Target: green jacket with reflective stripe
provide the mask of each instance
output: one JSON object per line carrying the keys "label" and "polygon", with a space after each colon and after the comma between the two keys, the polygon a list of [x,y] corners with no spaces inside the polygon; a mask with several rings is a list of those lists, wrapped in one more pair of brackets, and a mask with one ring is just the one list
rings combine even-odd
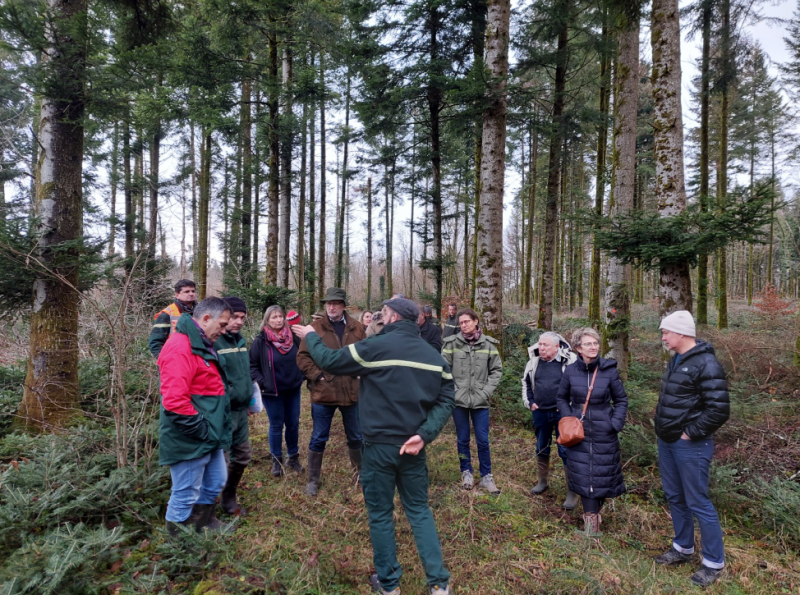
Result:
{"label": "green jacket with reflective stripe", "polygon": [[226,394],[229,398],[232,410],[241,410],[248,407],[253,395],[253,383],[250,376],[249,352],[244,337],[239,333],[230,334],[222,333],[214,344],[214,348],[218,356],[219,362],[226,374]]}
{"label": "green jacket with reflective stripe", "polygon": [[438,352],[421,338],[415,321],[402,320],[386,326],[376,335],[341,349],[334,350],[327,347],[316,333],[310,333],[305,340],[312,358],[320,368],[333,374],[360,376],[359,401],[359,422],[364,439],[368,442],[401,445],[409,438],[418,434],[426,444],[436,438],[448,420],[455,406],[453,381],[449,366]]}
{"label": "green jacket with reflective stripe", "polygon": [[444,340],[442,355],[451,367],[456,389],[455,394],[456,406],[473,409],[489,408],[489,399],[499,383],[502,376],[502,362],[497,346],[497,340],[484,334],[471,346],[464,338],[461,332],[449,337]]}

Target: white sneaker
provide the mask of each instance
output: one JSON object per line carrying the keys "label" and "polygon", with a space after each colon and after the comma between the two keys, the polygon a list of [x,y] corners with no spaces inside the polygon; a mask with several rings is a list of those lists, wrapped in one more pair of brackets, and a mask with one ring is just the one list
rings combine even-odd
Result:
{"label": "white sneaker", "polygon": [[474,485],[474,478],[472,472],[468,470],[462,471],[462,478],[461,483],[463,488],[467,490],[473,489]]}
{"label": "white sneaker", "polygon": [[494,481],[491,473],[482,477],[479,484],[479,488],[484,490],[493,495],[497,495],[500,494],[500,490],[497,487]]}
{"label": "white sneaker", "polygon": [[444,588],[437,586],[439,585],[435,585],[431,587],[430,586],[429,591],[430,595],[452,595],[452,592],[448,584]]}

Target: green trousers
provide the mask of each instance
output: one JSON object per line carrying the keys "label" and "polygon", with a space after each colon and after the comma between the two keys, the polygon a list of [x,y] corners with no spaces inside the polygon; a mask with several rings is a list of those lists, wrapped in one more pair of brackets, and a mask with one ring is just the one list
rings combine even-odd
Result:
{"label": "green trousers", "polygon": [[252,456],[251,444],[249,440],[249,420],[247,408],[239,410],[231,410],[232,434],[232,443],[229,453],[225,454],[236,464],[245,467],[251,462]]}
{"label": "green trousers", "polygon": [[444,567],[442,553],[434,519],[428,504],[428,472],[424,448],[417,456],[399,454],[401,445],[378,444],[366,442],[363,451],[363,462],[361,478],[370,527],[374,565],[381,585],[384,590],[390,591],[398,587],[402,571],[396,555],[395,525],[393,516],[395,489],[399,492],[400,498],[413,533],[420,558],[425,570],[428,585],[445,588],[451,575]]}

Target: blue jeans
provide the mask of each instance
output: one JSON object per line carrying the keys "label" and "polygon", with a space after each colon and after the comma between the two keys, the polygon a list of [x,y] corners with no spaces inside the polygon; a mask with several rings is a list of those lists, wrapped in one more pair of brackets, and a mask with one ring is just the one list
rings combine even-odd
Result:
{"label": "blue jeans", "polygon": [[453,411],[453,418],[456,429],[457,439],[457,446],[460,462],[460,472],[468,471],[472,472],[473,468],[471,463],[470,442],[470,419],[472,420],[477,446],[480,473],[481,477],[491,474],[491,463],[489,439],[489,409],[470,409],[457,406]]}
{"label": "blue jeans", "polygon": [[273,457],[281,457],[284,429],[288,456],[296,455],[299,451],[298,443],[299,437],[299,423],[301,404],[301,388],[299,387],[293,392],[280,394],[276,396],[263,397],[263,402],[270,422],[268,438],[271,453]]}
{"label": "blue jeans", "polygon": [[[531,412],[536,438],[536,455],[549,458],[553,432],[554,432],[557,439],[559,437],[558,424],[561,416],[557,409],[547,410],[536,409]],[[561,445],[557,445],[558,454],[566,465],[567,452],[565,447]]]}
{"label": "blue jeans", "polygon": [[329,436],[332,422],[336,409],[340,410],[349,449],[354,450],[361,449],[363,445],[363,440],[358,419],[358,405],[342,406],[331,406],[312,403],[312,415],[313,425],[312,434],[309,446],[309,450],[317,452],[324,452]]}
{"label": "blue jeans", "polygon": [[716,569],[724,567],[724,552],[722,531],[717,513],[708,495],[709,470],[714,451],[713,439],[709,438],[700,440],[689,440],[679,439],[671,444],[658,439],[659,467],[663,489],[670,508],[675,535],[672,546],[678,551],[689,554],[694,553],[694,517],[697,518],[701,536],[703,565]]}
{"label": "blue jeans", "polygon": [[172,482],[171,494],[166,511],[166,520],[177,523],[185,521],[190,515],[194,504],[210,504],[215,502],[227,481],[227,468],[223,449],[219,449],[209,453],[202,457],[179,462],[170,466],[170,470]]}

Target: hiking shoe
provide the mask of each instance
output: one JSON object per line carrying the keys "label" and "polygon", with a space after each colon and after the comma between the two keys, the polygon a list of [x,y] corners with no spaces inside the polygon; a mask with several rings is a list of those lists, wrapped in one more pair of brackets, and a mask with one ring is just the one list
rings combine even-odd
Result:
{"label": "hiking shoe", "polygon": [[703,587],[707,587],[714,583],[719,578],[723,571],[723,569],[714,569],[703,565],[696,573],[692,575],[691,580],[694,584]]}
{"label": "hiking shoe", "polygon": [[468,470],[462,471],[462,477],[461,484],[463,489],[469,490],[473,489],[474,485],[474,478],[472,472]]}
{"label": "hiking shoe", "polygon": [[670,549],[664,553],[656,557],[655,558],[655,562],[662,565],[669,566],[682,564],[690,561],[692,556],[691,554],[687,554],[680,552],[673,547],[670,547]]}
{"label": "hiking shoe", "polygon": [[299,460],[299,454],[295,454],[293,455],[289,455],[286,462],[286,467],[295,472],[301,474],[305,472],[306,470],[302,465]]}
{"label": "hiking shoe", "polygon": [[378,578],[377,573],[371,573],[369,580],[370,585],[377,594],[384,595],[400,595],[401,593],[400,588],[398,587],[391,591],[384,590],[381,586]]}
{"label": "hiking shoe", "polygon": [[281,477],[284,473],[283,461],[283,457],[281,455],[280,457],[272,456],[272,462],[270,474],[274,477]]}
{"label": "hiking shoe", "polygon": [[452,595],[452,592],[448,584],[443,587],[436,585],[432,585],[434,586],[429,587],[429,591],[430,595]]}
{"label": "hiking shoe", "polygon": [[479,484],[479,488],[484,490],[492,495],[496,495],[500,494],[500,490],[497,487],[494,481],[491,473],[482,477]]}

